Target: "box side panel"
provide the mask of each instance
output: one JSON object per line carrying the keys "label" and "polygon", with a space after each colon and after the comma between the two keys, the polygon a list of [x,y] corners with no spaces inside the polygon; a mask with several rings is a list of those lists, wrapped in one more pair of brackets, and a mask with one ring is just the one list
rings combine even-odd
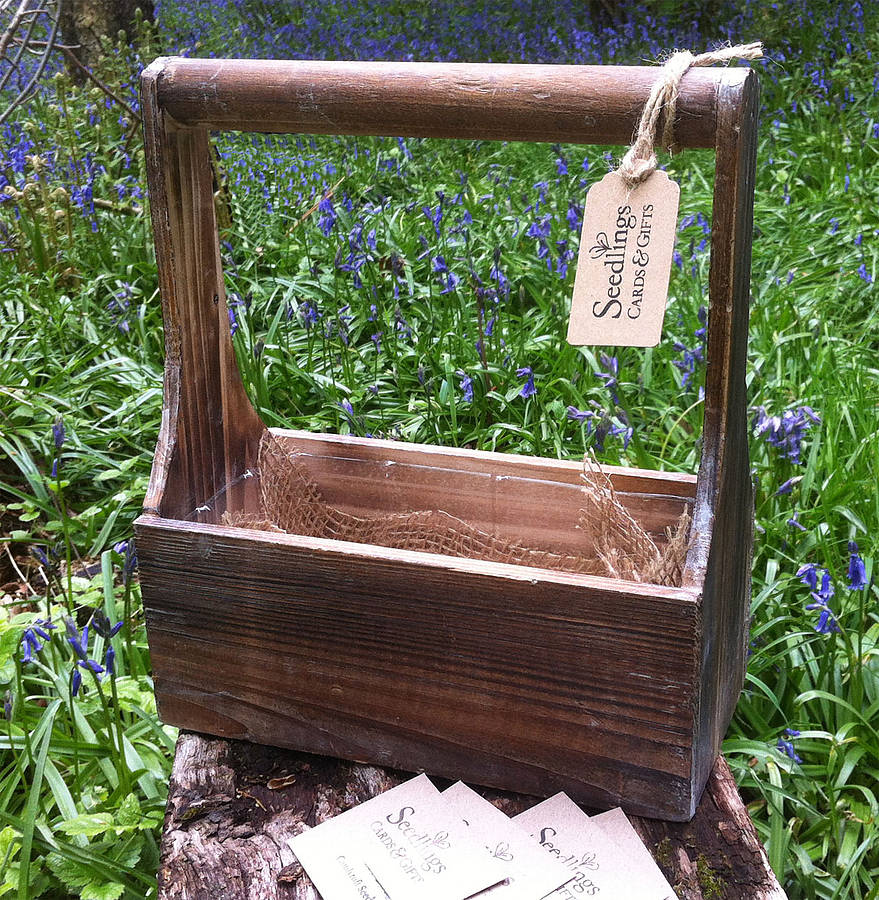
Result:
{"label": "box side panel", "polygon": [[343,544],[156,519],[140,519],[137,528],[142,583],[160,714],[169,723],[205,732],[452,777],[539,795],[562,790],[592,806],[622,805],[633,813],[685,820],[691,813],[692,746],[697,662],[698,606],[687,591],[609,582],[588,589],[582,577],[515,567]]}
{"label": "box side panel", "polygon": [[[294,438],[284,437],[278,439],[287,452],[295,452],[297,464],[319,487],[322,498],[334,507],[357,516],[439,509],[488,533],[526,546],[576,555],[593,553],[594,535],[581,527],[583,492],[582,465],[541,465],[538,459],[529,464],[498,462],[490,455],[471,457],[403,444],[404,450],[391,446],[380,448],[323,440],[324,436]],[[687,482],[651,478],[651,472],[619,480],[630,490],[616,489],[615,497],[657,543],[665,543],[667,530],[675,526],[685,508],[693,505],[688,498],[670,492],[686,490]]]}

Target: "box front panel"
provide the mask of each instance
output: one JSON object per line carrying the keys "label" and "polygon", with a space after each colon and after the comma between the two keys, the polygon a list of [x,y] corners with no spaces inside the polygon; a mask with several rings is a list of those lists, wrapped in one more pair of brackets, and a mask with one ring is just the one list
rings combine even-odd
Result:
{"label": "box front panel", "polygon": [[698,608],[690,592],[486,563],[144,517],[136,530],[159,709],[166,722],[201,731],[451,777],[541,795],[561,790],[597,807],[620,804],[631,812],[685,820],[690,814],[694,696],[698,662]]}

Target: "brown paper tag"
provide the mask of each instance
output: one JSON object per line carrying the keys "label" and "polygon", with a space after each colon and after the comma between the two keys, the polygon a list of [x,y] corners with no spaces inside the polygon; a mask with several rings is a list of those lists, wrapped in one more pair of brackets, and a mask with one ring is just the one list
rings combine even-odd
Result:
{"label": "brown paper tag", "polygon": [[592,345],[650,347],[659,344],[664,316],[676,230],[680,188],[666,173],[657,170],[638,186],[630,189],[616,172],[611,172],[589,190],[586,200],[567,340],[571,345]]}

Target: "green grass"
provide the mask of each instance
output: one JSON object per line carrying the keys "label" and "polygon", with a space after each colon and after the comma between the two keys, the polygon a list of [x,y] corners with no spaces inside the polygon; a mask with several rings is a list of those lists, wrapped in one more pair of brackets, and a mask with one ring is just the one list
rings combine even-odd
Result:
{"label": "green grass", "polygon": [[[689,151],[667,162],[681,188],[680,266],[673,269],[663,341],[655,350],[618,350],[618,403],[595,373],[609,370],[596,348],[571,348],[563,341],[574,268],[558,273],[559,240],[577,249],[567,213],[608,169],[604,148],[464,142],[226,136],[218,140],[232,222],[223,232],[225,271],[238,325],[234,340],[247,389],[267,423],[572,458],[594,448],[605,462],[694,472],[698,462],[703,363],[684,385],[680,344],[694,351],[707,285],[709,236],[696,215],[710,223],[713,155]],[[154,259],[144,198],[142,153],[129,121],[94,88],[76,89],[60,76],[53,92],[30,103],[24,130],[5,133],[7,149],[28,139],[45,160],[4,167],[16,190],[0,207],[0,428],[0,571],[7,574],[7,621],[0,625],[0,694],[8,690],[9,718],[0,733],[0,896],[145,897],[153,890],[158,829],[175,732],[157,723],[137,582],[123,577],[124,557],[109,548],[127,538],[144,492],[161,413],[162,336]],[[792,898],[877,898],[879,873],[879,619],[873,574],[879,518],[879,333],[875,295],[879,218],[875,14],[849,52],[828,57],[824,35],[836,9],[827,5],[797,28],[802,57],[763,66],[764,104],[756,197],[748,383],[749,404],[777,415],[808,405],[821,417],[803,435],[800,463],[755,434],[751,449],[756,505],[751,646],[747,682],[724,748],[774,867]],[[99,683],[80,666],[84,689],[72,697],[74,653],[65,637],[65,616],[81,630],[97,609],[124,625],[112,639],[117,673]],[[796,572],[807,563],[830,571],[836,594],[828,601],[840,631],[816,632],[819,612]],[[38,615],[58,625],[32,662],[22,663],[22,634]],[[871,584],[864,591],[846,588],[849,540],[858,541]],[[551,271],[527,229],[549,214]],[[782,44],[784,23],[765,11],[757,17],[768,45]],[[126,61],[108,60],[100,76],[125,91]],[[81,211],[71,186],[88,181],[99,204]],[[92,626],[88,657],[105,664],[108,642]],[[330,189],[336,222],[324,235],[318,203]],[[593,412],[599,433],[567,417],[568,405]],[[532,367],[537,394],[523,399],[517,368]],[[801,732],[790,741],[801,762],[776,747],[786,728]],[[445,194],[440,233],[422,207],[435,208]],[[66,440],[56,449],[51,426],[62,416]],[[344,268],[355,244],[360,282]],[[828,104],[823,83],[850,94]],[[439,255],[460,281],[449,287]],[[44,547],[45,563],[28,553]],[[775,493],[792,478],[791,493]]]}

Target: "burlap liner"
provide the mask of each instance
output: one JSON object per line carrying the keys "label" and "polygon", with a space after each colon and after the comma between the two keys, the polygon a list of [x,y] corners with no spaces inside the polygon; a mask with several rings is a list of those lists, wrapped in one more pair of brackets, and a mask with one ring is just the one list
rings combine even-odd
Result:
{"label": "burlap liner", "polygon": [[611,481],[594,460],[584,462],[582,495],[583,501],[578,528],[583,532],[583,544],[591,549],[590,555],[568,555],[519,545],[483,531],[441,510],[420,510],[363,517],[344,512],[325,501],[319,488],[296,451],[289,451],[268,431],[261,442],[259,455],[261,514],[224,513],[223,522],[239,527],[280,532],[500,562],[680,587],[690,528],[689,510],[685,509],[674,527],[666,529],[667,541],[659,546],[618,501]]}

